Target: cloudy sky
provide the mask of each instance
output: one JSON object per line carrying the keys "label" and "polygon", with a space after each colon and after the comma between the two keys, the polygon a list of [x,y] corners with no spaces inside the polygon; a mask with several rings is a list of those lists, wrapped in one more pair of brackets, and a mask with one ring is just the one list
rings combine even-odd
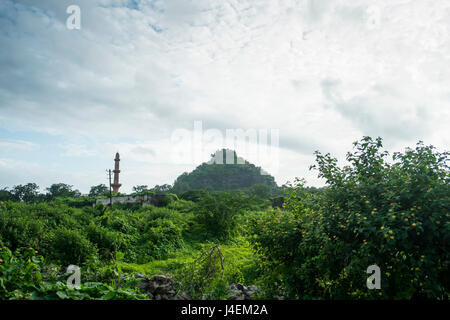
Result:
{"label": "cloudy sky", "polygon": [[[380,0],[375,2],[367,0],[120,0],[0,0],[0,188],[35,181],[42,189],[56,182],[68,183],[87,193],[92,185],[107,183],[105,169],[112,168],[115,151],[120,151],[122,192],[129,192],[134,185],[171,184],[179,174],[192,169],[222,144],[200,139],[202,158],[188,156],[196,143],[174,144],[174,133],[184,130],[194,131],[194,122],[201,123],[203,133],[208,130],[225,135],[227,129],[278,131],[280,145],[271,144],[270,156],[259,152],[258,157],[246,156],[273,174],[280,185],[296,177],[303,177],[312,185],[322,184],[308,168],[314,161],[313,151],[329,152],[341,159],[353,142],[365,135],[382,136],[389,151],[399,151],[421,140],[444,151],[450,148],[450,2],[446,0]],[[81,29],[68,29],[66,23],[70,15],[65,11],[70,4],[81,8]],[[186,151],[176,154],[183,145]],[[237,148],[238,155],[247,152]]]}

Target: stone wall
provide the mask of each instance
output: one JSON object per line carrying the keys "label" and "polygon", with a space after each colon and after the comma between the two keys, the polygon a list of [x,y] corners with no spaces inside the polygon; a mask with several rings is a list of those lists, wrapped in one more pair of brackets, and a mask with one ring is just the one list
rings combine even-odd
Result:
{"label": "stone wall", "polygon": [[[124,196],[120,196],[112,197],[112,204],[135,204],[137,203],[143,205],[143,206],[148,205],[162,206],[166,204],[171,200],[170,195],[164,194],[145,194],[147,195]],[[111,203],[109,198],[96,199],[95,205],[99,204],[108,205]]]}
{"label": "stone wall", "polygon": [[[152,200],[152,195],[140,195],[136,196],[122,196],[112,197],[112,203],[115,204],[132,204],[139,203],[143,205],[147,204],[151,204]],[[97,199],[95,205],[99,204],[108,205],[110,204],[110,199],[108,198],[105,198],[101,199]]]}

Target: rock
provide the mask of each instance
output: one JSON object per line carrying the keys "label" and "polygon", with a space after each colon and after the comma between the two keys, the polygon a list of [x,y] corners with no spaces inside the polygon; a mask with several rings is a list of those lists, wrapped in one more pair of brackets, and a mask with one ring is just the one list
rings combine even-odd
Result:
{"label": "rock", "polygon": [[138,273],[133,276],[137,278],[149,279],[149,277],[141,273]]}
{"label": "rock", "polygon": [[245,295],[243,294],[237,293],[237,294],[230,296],[228,300],[247,300]]}
{"label": "rock", "polygon": [[158,300],[187,300],[190,298],[184,293],[179,294],[181,295],[177,295],[177,291],[174,289],[175,281],[167,276],[161,275],[156,275],[150,278],[142,274],[136,274],[135,277],[137,278],[144,279],[138,285],[139,288],[145,290],[148,296],[153,299]]}
{"label": "rock", "polygon": [[241,284],[239,283],[234,284],[230,285],[229,289],[232,290],[243,291],[245,287]]}
{"label": "rock", "polygon": [[246,294],[251,297],[252,296],[257,293],[258,289],[255,285],[252,285],[248,287],[246,291]]}
{"label": "rock", "polygon": [[227,289],[230,291],[231,295],[228,299],[229,300],[250,300],[252,295],[256,293],[258,287],[254,286],[249,286],[248,288],[243,285],[239,283],[234,283],[236,284],[231,284]]}

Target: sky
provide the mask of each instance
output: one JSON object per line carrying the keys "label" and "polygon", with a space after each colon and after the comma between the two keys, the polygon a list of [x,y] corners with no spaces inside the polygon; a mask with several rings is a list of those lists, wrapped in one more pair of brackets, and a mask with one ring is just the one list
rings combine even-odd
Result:
{"label": "sky", "polygon": [[[387,151],[401,151],[421,140],[443,151],[450,149],[450,1],[364,0],[248,0],[69,0],[0,0],[0,188],[33,182],[44,189],[54,183],[68,183],[86,194],[92,185],[107,184],[106,169],[113,169],[115,152],[121,152],[121,192],[130,192],[135,185],[172,184],[178,175],[192,170],[220,147],[234,147],[239,155],[264,168],[281,185],[297,177],[306,179],[308,184],[318,186],[324,184],[308,166],[314,164],[314,151],[329,152],[343,162],[353,142],[365,136],[382,137]],[[229,129],[258,133],[257,139],[238,146],[224,139]],[[80,29],[69,29],[66,24],[72,13],[65,12],[71,4],[80,7]],[[266,144],[262,132],[270,136]]]}

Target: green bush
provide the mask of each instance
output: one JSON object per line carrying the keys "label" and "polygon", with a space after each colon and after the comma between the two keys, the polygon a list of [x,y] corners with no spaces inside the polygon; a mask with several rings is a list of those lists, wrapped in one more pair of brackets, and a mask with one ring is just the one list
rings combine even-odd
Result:
{"label": "green bush", "polygon": [[43,261],[42,257],[36,256],[36,251],[32,248],[25,248],[17,249],[14,254],[6,247],[0,247],[0,300],[13,299],[27,299],[31,297],[33,291],[37,290],[37,285],[42,279],[40,272],[40,265]]}
{"label": "green bush", "polygon": [[[438,153],[431,147],[419,143],[414,150],[408,149],[403,153],[394,153],[392,163],[386,162],[387,153],[382,151],[381,138],[374,141],[367,137],[355,144],[355,151],[346,155],[350,165],[342,168],[337,166],[337,160],[328,155],[316,154],[319,177],[325,178],[328,186],[322,192],[308,193],[301,183],[288,190],[285,210],[254,221],[252,240],[256,250],[265,258],[261,261],[261,267],[267,278],[265,282],[271,294],[280,290],[290,298],[340,299],[365,298],[409,299],[418,297],[427,298],[448,298],[450,290],[450,238],[449,202],[450,198],[448,153]],[[382,290],[368,290],[366,286],[366,268],[374,264],[379,265],[382,275]]]}
{"label": "green bush", "polygon": [[123,278],[121,282],[117,282],[110,285],[106,283],[96,282],[82,282],[80,288],[68,288],[64,277],[56,281],[45,281],[44,276],[45,262],[43,256],[37,256],[37,252],[32,248],[21,248],[12,253],[7,247],[0,247],[0,300],[45,300],[68,299],[76,300],[89,299],[116,299],[125,300],[148,299],[148,297],[141,293],[136,287],[136,279],[129,277]]}
{"label": "green bush", "polygon": [[197,204],[194,210],[195,214],[195,220],[199,225],[204,236],[208,238],[213,238],[221,240],[227,240],[236,234],[237,224],[237,218],[243,211],[246,205],[245,200],[238,192],[222,192],[217,194],[206,194]]}
{"label": "green bush", "polygon": [[141,240],[144,244],[144,251],[153,258],[163,258],[170,252],[177,248],[181,247],[183,243],[181,228],[173,223],[172,221],[160,218],[158,218],[148,222],[145,228],[145,232],[142,236]]}
{"label": "green bush", "polygon": [[51,236],[52,241],[50,254],[51,258],[64,266],[67,266],[71,264],[79,265],[85,261],[90,257],[97,254],[97,249],[93,243],[92,243],[77,230],[71,230],[64,228],[57,228]]}
{"label": "green bush", "polygon": [[224,273],[223,265],[223,256],[219,246],[210,246],[202,249],[200,254],[191,262],[187,264],[177,273],[176,277],[181,285],[180,290],[185,292],[193,299],[200,299],[205,296],[218,295],[224,295],[223,288],[226,282],[223,277]]}
{"label": "green bush", "polygon": [[98,249],[101,256],[111,260],[114,256],[116,251],[118,251],[122,244],[122,238],[119,232],[110,231],[103,227],[97,226],[91,223],[86,229],[87,238],[91,243],[95,244]]}

